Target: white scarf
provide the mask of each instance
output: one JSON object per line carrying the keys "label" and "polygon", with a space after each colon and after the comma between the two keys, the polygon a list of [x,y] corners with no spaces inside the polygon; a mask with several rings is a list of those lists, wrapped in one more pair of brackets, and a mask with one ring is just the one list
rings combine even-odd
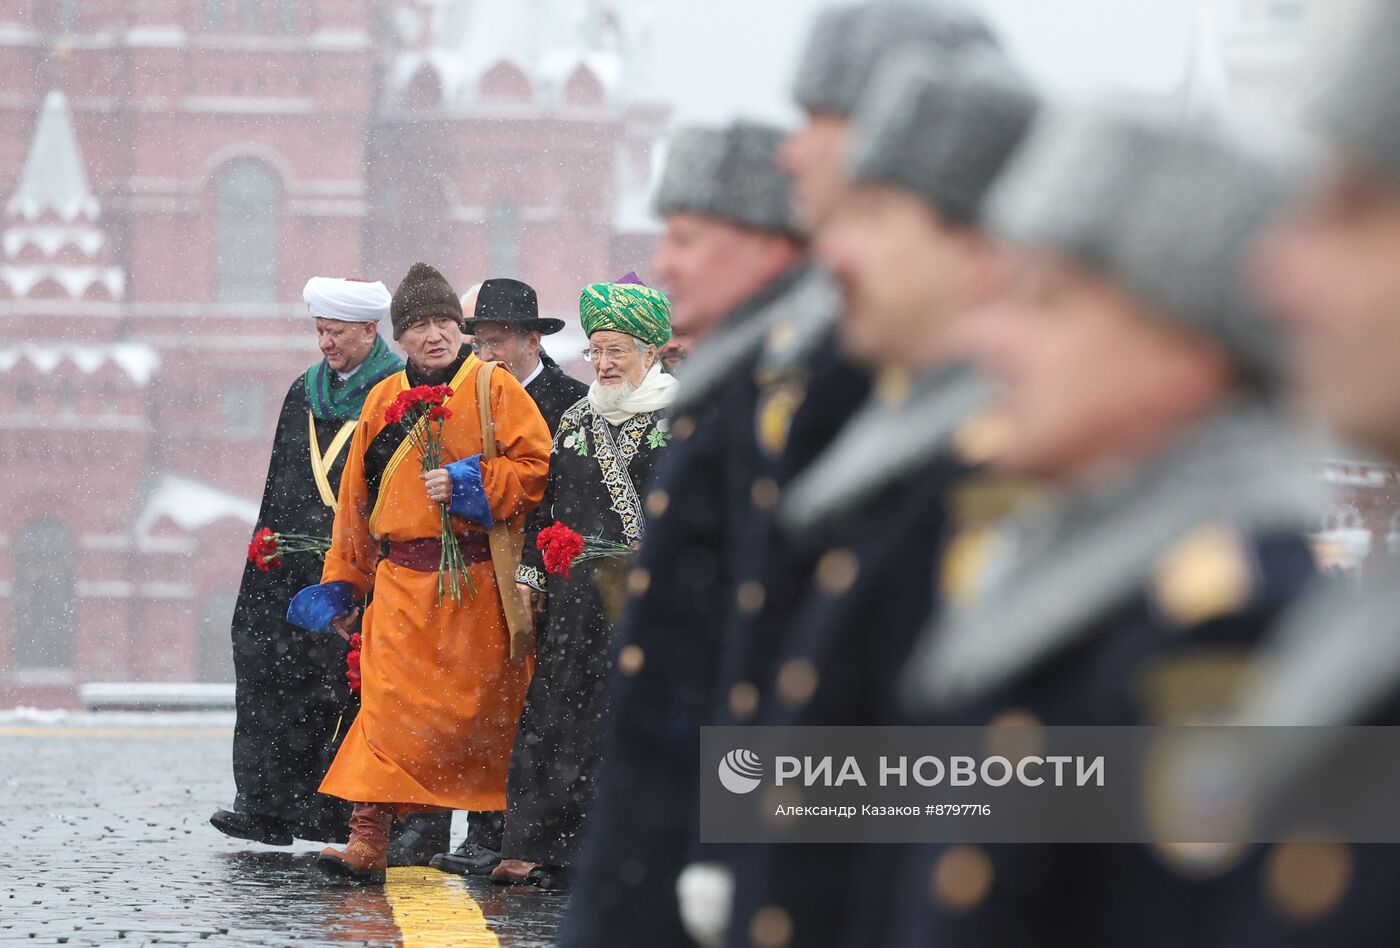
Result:
{"label": "white scarf", "polygon": [[619,426],[637,414],[661,410],[669,407],[675,396],[677,381],[674,377],[662,372],[661,363],[659,357],[640,384],[631,392],[614,403],[612,399],[606,398],[605,388],[596,379],[589,388],[589,399],[592,410],[603,417],[610,425]]}

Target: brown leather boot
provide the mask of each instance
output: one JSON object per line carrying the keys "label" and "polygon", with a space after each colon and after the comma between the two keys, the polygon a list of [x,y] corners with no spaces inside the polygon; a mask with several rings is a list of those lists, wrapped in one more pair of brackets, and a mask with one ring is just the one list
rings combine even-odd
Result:
{"label": "brown leather boot", "polygon": [[317,858],[317,864],[327,876],[363,883],[384,883],[389,832],[395,812],[391,806],[379,804],[356,804],[350,819],[351,837],[344,850],[325,848]]}

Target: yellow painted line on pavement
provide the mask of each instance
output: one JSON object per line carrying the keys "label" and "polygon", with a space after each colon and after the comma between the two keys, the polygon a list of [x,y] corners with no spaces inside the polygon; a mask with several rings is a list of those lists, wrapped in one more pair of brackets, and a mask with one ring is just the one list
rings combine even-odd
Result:
{"label": "yellow painted line on pavement", "polygon": [[404,948],[435,948],[439,946],[465,946],[469,948],[497,948],[501,942],[488,926],[481,908],[455,876],[424,866],[387,869],[385,893],[390,902],[401,936]]}
{"label": "yellow painted line on pavement", "polygon": [[75,739],[147,739],[152,740],[175,739],[197,739],[232,738],[233,728],[178,729],[132,728],[125,729],[35,726],[0,726],[0,736]]}

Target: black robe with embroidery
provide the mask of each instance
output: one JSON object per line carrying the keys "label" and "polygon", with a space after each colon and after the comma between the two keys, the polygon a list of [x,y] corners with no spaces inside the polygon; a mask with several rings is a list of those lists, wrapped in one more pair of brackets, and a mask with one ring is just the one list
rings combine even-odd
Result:
{"label": "black robe with embroidery", "polygon": [[[232,624],[237,716],[233,745],[237,811],[286,821],[298,837],[320,840],[344,839],[350,804],[315,792],[337,750],[339,736],[355,715],[357,704],[345,678],[347,644],[336,635],[310,635],[284,621],[289,601],[301,589],[319,582],[323,564],[318,554],[302,553],[283,556],[281,566],[264,572],[246,563]],[[280,532],[330,537],[334,514],[324,503],[313,478],[308,423],[310,413],[303,379],[298,377],[287,394],[280,414],[257,526]],[[323,455],[345,422],[316,419],[317,440]],[[332,491],[337,492],[345,458],[343,449],[326,474]]]}
{"label": "black robe with embroidery", "polygon": [[662,412],[642,413],[614,428],[593,412],[585,398],[563,414],[555,437],[545,498],[529,520],[518,579],[546,593],[546,611],[536,619],[539,636],[535,673],[529,688],[510,763],[503,856],[551,865],[571,865],[593,794],[603,718],[607,710],[613,632],[622,608],[624,576],[631,557],[588,560],[572,566],[570,578],[545,573],[542,554],[534,545],[538,531],[558,521],[586,536],[635,545],[641,542],[644,518],[641,501],[670,435]]}

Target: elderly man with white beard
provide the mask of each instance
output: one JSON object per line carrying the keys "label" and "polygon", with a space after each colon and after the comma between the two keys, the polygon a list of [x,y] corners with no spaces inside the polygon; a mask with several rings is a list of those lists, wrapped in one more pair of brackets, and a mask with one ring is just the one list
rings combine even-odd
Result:
{"label": "elderly man with white beard", "polygon": [[[527,525],[527,544],[517,576],[522,595],[534,605],[538,620],[537,662],[511,758],[502,863],[491,874],[497,881],[564,889],[593,793],[603,718],[606,712],[613,632],[621,607],[623,569],[642,540],[644,521],[641,499],[670,439],[666,416],[677,382],[662,371],[659,353],[670,337],[670,302],[630,274],[617,283],[596,283],[582,290],[579,315],[590,342],[585,354],[597,375],[586,396],[564,412],[555,435],[545,498]],[[572,552],[586,536],[590,549],[575,563]],[[608,545],[609,556],[593,557],[600,541]]]}

